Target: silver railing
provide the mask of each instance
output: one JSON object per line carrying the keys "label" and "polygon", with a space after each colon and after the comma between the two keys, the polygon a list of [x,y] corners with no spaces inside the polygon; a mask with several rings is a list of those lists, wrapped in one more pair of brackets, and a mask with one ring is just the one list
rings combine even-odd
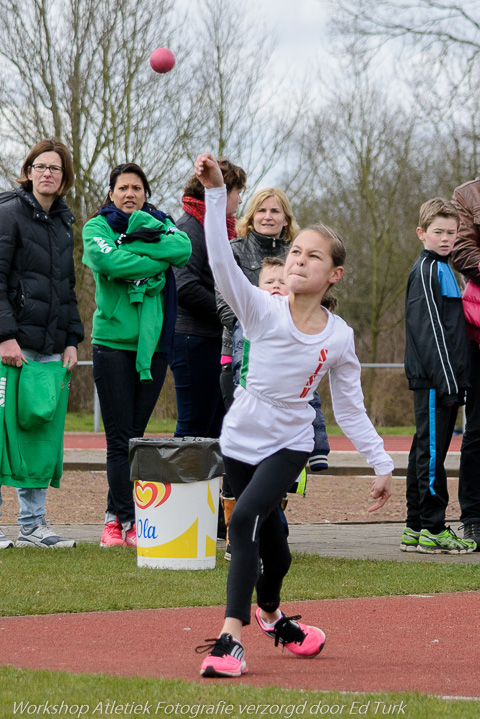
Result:
{"label": "silver railing", "polygon": [[[100,426],[100,418],[101,416],[98,395],[94,384],[93,412],[94,426],[94,431],[98,433]],[[403,363],[361,363],[361,368],[396,368],[403,369],[404,365]],[[86,361],[79,361],[78,366],[92,366],[94,362],[85,360]],[[463,412],[463,428],[465,425],[465,416]]]}

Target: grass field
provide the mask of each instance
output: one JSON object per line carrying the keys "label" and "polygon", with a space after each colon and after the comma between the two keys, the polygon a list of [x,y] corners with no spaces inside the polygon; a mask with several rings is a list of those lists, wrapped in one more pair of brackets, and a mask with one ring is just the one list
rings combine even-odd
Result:
{"label": "grass field", "polygon": [[[72,432],[90,432],[94,430],[94,422],[92,414],[76,413],[67,413],[65,431]],[[173,433],[175,429],[176,420],[171,418],[163,419],[152,417],[147,427],[147,433],[157,434],[168,433]],[[412,436],[415,432],[415,428],[410,425],[405,427],[377,427],[377,431],[383,435],[405,435]],[[327,433],[331,435],[338,435],[343,434],[337,425],[327,425]],[[103,431],[103,424],[100,422],[100,431]]]}
{"label": "grass field", "polygon": [[[457,719],[477,719],[480,707],[476,701],[447,700],[415,694],[345,694],[239,686],[232,682],[211,685],[173,681],[21,670],[0,668],[0,717],[33,716],[82,716],[86,717],[125,716],[193,717],[213,715],[235,717],[258,715],[267,707],[269,716],[290,718],[297,716],[403,716],[412,719]],[[38,552],[25,549],[2,552],[0,563],[2,595],[0,613],[5,616],[67,612],[103,611],[142,608],[219,605],[223,603],[228,566],[221,560],[213,571],[154,571],[136,568],[136,555],[121,548],[105,551],[95,545],[80,544],[75,551]],[[287,601],[298,600],[480,590],[480,577],[476,566],[440,563],[430,564],[344,560],[297,554],[285,583],[283,598]],[[113,643],[119,662],[128,649]],[[231,707],[231,712],[224,713],[225,704]],[[106,582],[106,576],[115,578],[115,582]]]}
{"label": "grass field", "polygon": [[[232,717],[265,716],[289,719],[298,716],[356,716],[361,717],[402,716],[411,719],[478,719],[480,707],[477,701],[449,700],[412,693],[392,694],[350,694],[301,690],[284,690],[277,687],[259,688],[227,682],[213,685],[186,682],[24,670],[0,667],[0,719],[25,716],[116,717],[144,716],[196,718],[200,716]],[[205,572],[139,570],[136,565],[136,555],[121,548],[105,551],[95,545],[80,544],[75,551],[38,552],[25,549],[2,552],[0,558],[1,616],[156,608],[220,605],[224,602],[227,564],[218,560],[216,570]],[[283,597],[285,601],[398,595],[480,590],[478,567],[468,565],[358,561],[297,554],[285,583]],[[66,431],[93,431],[93,416],[67,414]],[[173,432],[176,421],[152,419],[146,432],[161,434]],[[378,428],[382,434],[413,434],[412,427]],[[128,659],[128,648],[115,643],[112,648],[120,662]],[[326,428],[331,435],[340,433],[336,426]],[[105,577],[115,577],[115,582],[107,582]]]}
{"label": "grass field", "polygon": [[[3,719],[19,716],[45,716],[47,712],[37,709],[49,702],[57,711],[50,707],[50,715],[93,718],[109,716],[125,717],[130,716],[183,717],[189,719],[208,716],[237,718],[252,716],[267,716],[279,719],[294,719],[299,716],[381,717],[386,715],[411,719],[477,719],[479,710],[478,702],[457,700],[448,701],[415,693],[395,694],[363,694],[286,690],[277,687],[259,688],[227,682],[213,685],[139,678],[120,678],[102,675],[83,675],[42,671],[36,672],[0,667],[0,712]],[[18,712],[21,703],[24,713]],[[59,710],[64,702],[63,714]]]}
{"label": "grass field", "polygon": [[[178,571],[172,570],[152,571],[137,568],[135,552],[127,552],[123,547],[105,550],[96,545],[80,543],[75,551],[36,552],[28,548],[2,552],[0,557],[2,597],[0,612],[1,616],[156,608],[221,605],[224,601],[228,564],[219,560],[215,569],[210,571]],[[282,591],[283,601],[401,595],[480,590],[480,576],[477,565],[442,563],[408,563],[352,560],[328,558],[307,554],[296,554]],[[115,582],[105,582],[106,575],[115,577]]]}

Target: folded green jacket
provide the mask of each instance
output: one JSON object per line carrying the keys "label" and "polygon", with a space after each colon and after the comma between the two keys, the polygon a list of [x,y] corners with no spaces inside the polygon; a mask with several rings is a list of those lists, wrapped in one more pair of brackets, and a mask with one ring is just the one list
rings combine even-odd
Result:
{"label": "folded green jacket", "polygon": [[62,362],[53,362],[41,363],[30,360],[20,368],[0,365],[0,484],[26,488],[42,488],[50,485],[58,487],[63,469],[63,437],[69,389],[70,372],[62,366]]}

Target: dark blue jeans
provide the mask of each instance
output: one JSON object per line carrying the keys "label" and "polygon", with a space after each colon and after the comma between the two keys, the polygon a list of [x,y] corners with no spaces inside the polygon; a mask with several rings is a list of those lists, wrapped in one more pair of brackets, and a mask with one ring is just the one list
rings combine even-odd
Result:
{"label": "dark blue jeans", "polygon": [[175,333],[174,348],[174,355],[170,365],[174,376],[178,415],[175,433],[176,437],[192,436],[218,438],[220,433],[225,410],[220,384],[220,371],[221,339],[211,338],[182,333]]}
{"label": "dark blue jeans", "polygon": [[164,353],[155,352],[152,359],[151,370],[153,381],[149,383],[141,383],[135,365],[137,352],[110,348],[102,345],[93,345],[93,374],[99,398],[107,445],[107,476],[109,487],[107,503],[107,514],[116,515],[120,522],[135,522],[135,514],[128,456],[129,439],[143,436],[148,422],[157,401],[165,379],[168,359]]}
{"label": "dark blue jeans", "polygon": [[480,522],[480,350],[478,345],[474,340],[469,340],[470,374],[470,387],[467,391],[466,410],[466,427],[462,442],[459,477],[459,500],[461,511],[460,519],[463,523],[474,522]]}

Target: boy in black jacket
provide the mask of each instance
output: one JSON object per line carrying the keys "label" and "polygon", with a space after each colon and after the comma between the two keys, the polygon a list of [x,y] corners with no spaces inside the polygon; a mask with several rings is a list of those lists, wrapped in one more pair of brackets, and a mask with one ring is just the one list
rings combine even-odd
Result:
{"label": "boy in black jacket", "polygon": [[458,538],[453,531],[445,526],[445,515],[449,497],[444,463],[453,432],[459,405],[464,404],[465,391],[468,386],[467,338],[460,291],[453,272],[448,263],[448,258],[456,240],[458,228],[458,213],[453,204],[439,197],[425,202],[421,207],[417,234],[424,247],[409,276],[406,292],[406,335],[405,370],[410,389],[414,391],[414,405],[416,430],[410,451],[406,483],[407,519],[400,546],[401,551],[416,551],[427,553],[465,554],[476,550],[476,542]]}

